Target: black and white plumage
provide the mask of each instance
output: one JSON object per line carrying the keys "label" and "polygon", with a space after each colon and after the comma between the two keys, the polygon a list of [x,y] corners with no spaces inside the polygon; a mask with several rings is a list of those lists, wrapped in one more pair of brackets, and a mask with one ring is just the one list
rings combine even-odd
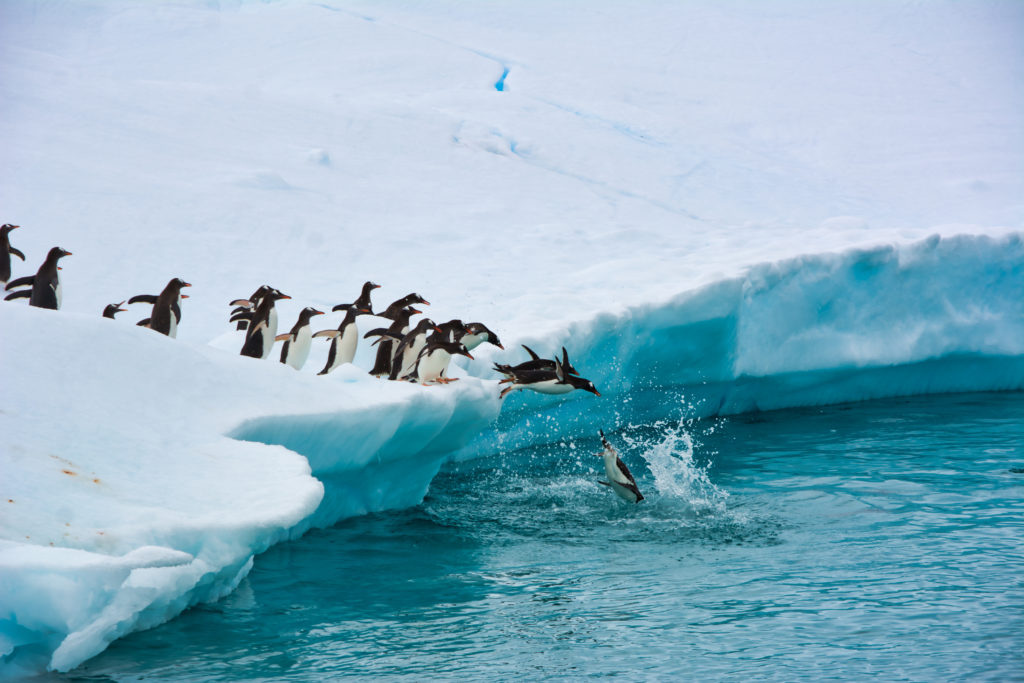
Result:
{"label": "black and white plumage", "polygon": [[393,356],[392,366],[389,378],[393,380],[414,375],[420,352],[427,342],[428,334],[439,329],[431,319],[425,318],[419,321],[416,326],[406,333],[398,343]]}
{"label": "black and white plumage", "polygon": [[121,308],[126,302],[122,300],[121,302],[114,304],[113,303],[106,306],[103,311],[103,317],[107,318],[114,319],[117,313],[126,311],[128,309]]}
{"label": "black and white plumage", "polygon": [[473,357],[461,342],[435,341],[428,341],[420,352],[416,366],[416,377],[422,384],[448,383],[457,380],[443,376],[453,355],[464,355],[472,360]]}
{"label": "black and white plumage", "polygon": [[6,290],[29,286],[30,289],[13,292],[5,297],[6,300],[21,298],[29,298],[29,306],[57,310],[61,307],[62,291],[59,275],[58,261],[62,258],[72,253],[59,247],[52,247],[48,253],[46,258],[34,276],[27,276],[13,280],[6,284]]}
{"label": "black and white plumage", "polygon": [[[415,293],[411,293],[391,303],[384,312],[376,315],[394,321],[387,329],[388,334],[378,341],[378,349],[374,366],[369,373],[379,377],[390,376],[394,352],[395,341],[392,341],[396,334],[399,341],[409,330],[409,320],[411,316],[421,312],[411,306],[415,304],[430,305],[423,297]],[[363,337],[369,337],[377,330],[368,333]],[[397,324],[403,320],[402,324]]]}
{"label": "black and white plumage", "polygon": [[4,287],[10,281],[12,273],[12,263],[11,256],[16,256],[25,262],[25,257],[23,253],[11,245],[9,235],[11,231],[20,227],[19,225],[5,224],[0,227],[0,287]]}
{"label": "black and white plumage", "polygon": [[237,299],[232,301],[229,305],[235,306],[231,313],[230,322],[236,322],[236,330],[242,331],[247,329],[250,321],[255,310],[264,297],[275,289],[267,285],[262,285],[247,299]]}
{"label": "black and white plumage", "polygon": [[600,484],[610,487],[619,497],[629,502],[637,503],[645,498],[638,489],[635,479],[629,469],[621,459],[617,451],[607,440],[602,430],[598,430],[605,450],[596,455],[603,458],[605,467],[605,472],[609,481],[598,480]]}
{"label": "black and white plumage", "polygon": [[460,340],[465,345],[468,350],[472,351],[484,342],[488,342],[501,349],[504,349],[497,335],[485,325],[479,322],[471,322],[464,325],[465,333]]}
{"label": "black and white plumage", "polygon": [[319,331],[312,336],[316,338],[325,337],[331,340],[326,365],[318,374],[324,376],[346,363],[351,363],[355,355],[359,337],[356,322],[356,316],[372,314],[369,307],[360,307],[354,303],[335,306],[332,311],[345,310],[346,314],[337,329]]}
{"label": "black and white plumage", "polygon": [[300,313],[297,321],[288,334],[277,335],[276,340],[283,342],[280,358],[280,362],[288,365],[297,370],[301,370],[309,355],[312,337],[311,322],[312,316],[323,315],[323,312],[312,307],[306,307]]}
{"label": "black and white plumage", "polygon": [[363,284],[360,295],[352,304],[341,304],[333,308],[332,311],[347,310],[347,306],[354,306],[365,314],[372,314],[371,292],[381,286],[370,281],[368,281]]}
{"label": "black and white plumage", "polygon": [[509,385],[499,394],[501,398],[516,390],[529,389],[538,393],[551,394],[565,394],[577,389],[584,390],[599,396],[599,392],[591,381],[579,376],[569,361],[567,351],[563,348],[563,359],[549,361],[538,357],[527,349],[534,358],[516,366],[495,364],[494,369],[507,376],[500,383]]}
{"label": "black and white plumage", "polygon": [[185,287],[189,287],[193,285],[179,278],[172,278],[159,295],[138,295],[131,297],[128,301],[129,305],[137,303],[151,303],[153,307],[150,317],[139,321],[138,325],[147,327],[175,339],[177,329],[181,319],[181,301],[189,296],[180,292]]}
{"label": "black and white plumage", "polygon": [[259,304],[249,317],[249,322],[244,343],[241,351],[241,355],[255,358],[266,359],[270,354],[276,339],[277,321],[277,312],[275,307],[276,301],[292,298],[272,287],[268,294],[262,297]]}

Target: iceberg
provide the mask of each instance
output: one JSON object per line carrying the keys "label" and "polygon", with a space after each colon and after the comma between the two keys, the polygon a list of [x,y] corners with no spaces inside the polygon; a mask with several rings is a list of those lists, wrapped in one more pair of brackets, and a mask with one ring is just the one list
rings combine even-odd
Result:
{"label": "iceberg", "polygon": [[[0,186],[5,190],[0,222],[17,222],[15,276],[30,274],[55,243],[74,253],[62,263],[63,309],[50,312],[0,300],[0,678],[71,670],[129,632],[152,627],[235,589],[265,548],[349,516],[418,504],[444,462],[665,417],[702,417],[933,392],[1024,389],[1023,82],[1016,52],[1022,8],[997,1],[912,8],[840,2],[821,5],[724,6],[716,2],[573,5],[327,2],[86,2],[25,0],[0,6]],[[325,310],[352,299],[367,278],[383,284],[374,306],[416,290],[430,299],[429,317],[484,322],[501,336],[507,350],[481,346],[452,368],[455,384],[429,387],[369,378],[373,349],[362,341],[353,364],[319,378],[327,347],[316,339],[304,370],[239,356],[241,337],[228,323],[229,302],[267,282],[293,297],[279,306],[282,330],[307,304]],[[502,401],[492,363],[523,360],[522,342],[551,358],[563,346],[603,396],[514,393]],[[173,276],[193,283],[175,340],[135,326],[138,309],[101,319],[104,305],[158,289]]]}

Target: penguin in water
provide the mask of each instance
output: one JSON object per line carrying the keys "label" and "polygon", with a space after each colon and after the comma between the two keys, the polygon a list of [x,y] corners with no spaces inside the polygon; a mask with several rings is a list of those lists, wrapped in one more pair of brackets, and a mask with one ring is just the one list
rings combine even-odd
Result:
{"label": "penguin in water", "polygon": [[[420,294],[411,293],[393,302],[378,316],[393,320],[392,324],[387,330],[388,334],[378,341],[378,350],[374,366],[369,373],[379,377],[390,376],[394,353],[394,342],[392,338],[397,334],[399,339],[409,331],[408,327],[410,316],[421,312],[410,307],[415,304],[430,305]],[[371,332],[363,337],[371,336]],[[406,314],[406,310],[413,312]]]}
{"label": "penguin in water", "polygon": [[484,342],[489,342],[500,349],[504,349],[497,335],[481,322],[471,322],[464,326],[466,333],[461,340],[468,350],[472,351]]}
{"label": "penguin in water", "polygon": [[289,333],[277,336],[275,340],[284,342],[282,348],[280,359],[281,363],[287,364],[297,370],[301,370],[309,355],[312,337],[310,322],[312,317],[318,315],[323,315],[323,312],[311,307],[306,307],[300,313],[297,321]]}
{"label": "penguin in water", "polygon": [[[577,389],[584,390],[599,396],[599,392],[591,381],[567,371],[566,367],[572,368],[568,361],[568,356],[563,347],[564,361],[555,360],[553,370],[543,366],[539,369],[522,369],[518,366],[514,368],[503,366],[495,365],[495,369],[508,376],[498,383],[505,383],[509,385],[501,391],[499,397],[503,398],[512,391],[526,389],[545,394],[565,394]],[[541,359],[526,362],[531,365]]]}
{"label": "penguin in water", "polygon": [[426,344],[429,332],[441,330],[430,319],[424,318],[400,340],[395,351],[389,379],[394,380],[407,377],[414,373],[420,352]]}
{"label": "penguin in water", "polygon": [[115,304],[110,304],[105,307],[102,316],[106,318],[115,319],[116,313],[128,310],[120,307],[126,303],[123,301]]}
{"label": "penguin in water", "polygon": [[313,335],[314,338],[325,337],[331,339],[325,366],[317,375],[326,375],[346,363],[351,363],[354,357],[358,342],[358,329],[356,323],[356,316],[372,314],[369,305],[363,308],[353,303],[336,305],[332,310],[345,310],[346,314],[337,329],[319,331]]}
{"label": "penguin in water", "polygon": [[193,286],[179,278],[172,278],[159,295],[136,295],[128,300],[129,305],[137,303],[151,303],[153,307],[150,317],[139,321],[137,325],[146,327],[175,339],[177,330],[181,317],[181,301],[189,296],[181,293],[181,289]]}
{"label": "penguin in water", "polygon": [[424,384],[442,383],[446,384],[457,380],[459,378],[446,378],[444,374],[453,355],[462,355],[472,360],[474,358],[461,342],[435,341],[428,341],[420,353],[417,361],[416,372],[419,381]]}
{"label": "penguin in water", "polygon": [[263,296],[250,317],[245,339],[240,355],[256,358],[265,359],[269,356],[275,342],[278,319],[275,304],[279,300],[292,298],[273,288],[267,294]]}
{"label": "penguin in water", "polygon": [[598,430],[605,450],[595,455],[604,459],[605,471],[609,481],[598,481],[598,483],[609,487],[621,498],[629,502],[637,503],[645,498],[638,489],[635,479],[628,468],[619,456],[618,451],[606,440],[603,430]]}
{"label": "penguin in water", "polygon": [[52,247],[48,253],[46,258],[34,276],[27,276],[13,280],[6,285],[5,290],[31,285],[30,289],[15,292],[6,296],[5,299],[28,298],[30,306],[56,310],[60,308],[62,297],[62,290],[58,271],[62,268],[58,266],[59,259],[73,254],[59,247]]}
{"label": "penguin in water", "polygon": [[21,251],[13,247],[10,243],[9,235],[11,231],[20,227],[19,225],[5,224],[0,227],[0,286],[5,286],[10,280],[12,272],[12,263],[11,256],[16,256],[25,262],[25,256]]}

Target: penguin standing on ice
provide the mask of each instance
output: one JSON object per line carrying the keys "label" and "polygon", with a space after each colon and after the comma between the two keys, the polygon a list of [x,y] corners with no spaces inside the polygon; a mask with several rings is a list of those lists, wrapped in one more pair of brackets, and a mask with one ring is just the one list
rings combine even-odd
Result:
{"label": "penguin standing on ice", "polygon": [[278,318],[275,304],[279,300],[292,298],[278,290],[271,288],[269,292],[262,298],[249,319],[245,340],[240,355],[256,358],[265,359],[269,356],[275,342]]}
{"label": "penguin standing on ice", "polygon": [[371,314],[369,307],[360,307],[354,303],[335,306],[332,311],[345,310],[346,314],[337,329],[319,331],[313,335],[314,338],[325,337],[331,339],[327,360],[325,366],[317,375],[326,375],[346,363],[351,363],[354,357],[358,342],[358,329],[356,323],[356,316]]}
{"label": "penguin standing on ice", "polygon": [[13,247],[10,243],[9,234],[11,231],[20,227],[19,225],[5,224],[0,227],[0,287],[6,286],[11,277],[12,271],[12,265],[11,256],[16,256],[25,262],[25,256],[21,251]]}
{"label": "penguin standing on ice", "polygon": [[182,294],[181,289],[193,286],[179,278],[172,278],[159,295],[139,295],[132,297],[127,301],[129,305],[137,303],[151,303],[153,307],[150,317],[139,321],[137,325],[147,327],[175,339],[177,330],[181,317],[181,301],[189,296]]}
{"label": "penguin standing on ice", "polygon": [[105,307],[102,315],[106,318],[114,319],[117,313],[126,311],[126,309],[120,307],[126,303],[123,301],[115,304],[110,304]]}
{"label": "penguin standing on ice", "polygon": [[[367,280],[362,287],[360,295],[351,305],[361,310],[365,309],[364,314],[372,314],[371,294],[372,290],[379,288],[380,285]],[[347,310],[348,304],[341,304],[331,309],[334,311]]]}
{"label": "penguin standing on ice", "polygon": [[[378,350],[374,366],[369,373],[379,377],[390,376],[394,353],[395,342],[391,338],[401,339],[409,330],[408,324],[411,316],[421,312],[410,307],[415,304],[430,305],[420,294],[411,293],[393,302],[378,316],[390,319],[394,322],[387,330],[388,334],[378,341]],[[376,331],[372,331],[363,337],[367,337]]]}
{"label": "penguin standing on ice", "polygon": [[424,384],[442,383],[447,384],[458,379],[443,377],[453,355],[462,355],[472,360],[473,357],[461,342],[433,341],[428,341],[420,353],[418,358],[415,372],[420,382]]}
{"label": "penguin standing on ice", "polygon": [[13,280],[6,285],[7,290],[31,285],[30,289],[15,292],[6,296],[6,301],[18,298],[29,298],[29,305],[54,310],[59,310],[62,299],[62,290],[58,272],[60,268],[57,263],[62,258],[72,253],[59,247],[53,247],[34,276],[27,276]]}
{"label": "penguin standing on ice", "polygon": [[429,331],[441,331],[428,317],[419,321],[415,327],[405,334],[398,344],[394,354],[391,371],[388,379],[395,380],[401,378],[405,378],[414,372],[420,352],[427,342]]}
{"label": "penguin standing on ice", "polygon": [[231,311],[230,322],[236,322],[236,330],[243,331],[247,329],[251,318],[256,308],[262,299],[274,289],[268,285],[262,285],[247,299],[237,299],[232,301],[229,305],[237,307]]}
{"label": "penguin standing on ice", "polygon": [[598,430],[605,450],[595,455],[604,458],[605,471],[609,481],[598,481],[598,483],[609,487],[621,498],[629,502],[637,503],[644,499],[638,488],[635,480],[628,468],[619,456],[617,450],[606,440],[603,430]]}
{"label": "penguin standing on ice", "polygon": [[300,313],[297,321],[289,333],[277,336],[275,340],[284,342],[282,348],[280,359],[281,363],[287,364],[297,370],[301,370],[308,357],[311,345],[312,333],[310,322],[313,316],[320,315],[324,313],[312,307],[306,307]]}

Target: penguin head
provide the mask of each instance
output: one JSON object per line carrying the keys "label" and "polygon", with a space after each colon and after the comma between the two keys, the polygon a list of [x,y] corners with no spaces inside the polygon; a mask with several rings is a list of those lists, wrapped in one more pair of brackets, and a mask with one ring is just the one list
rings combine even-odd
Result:
{"label": "penguin head", "polygon": [[176,293],[183,299],[189,296],[180,293],[182,288],[192,286],[191,284],[177,277],[169,281],[165,289],[167,291],[171,293]]}
{"label": "penguin head", "polygon": [[313,316],[319,315],[323,315],[324,312],[312,307],[306,307],[300,312],[299,317],[301,323],[308,324],[310,320]]}
{"label": "penguin head", "polygon": [[279,290],[271,287],[266,295],[275,301],[286,299],[291,299],[290,296],[283,293]]}
{"label": "penguin head", "polygon": [[124,301],[114,304],[110,304],[105,307],[103,313],[103,317],[112,319],[115,318],[116,313],[128,310],[120,307],[126,302]]}
{"label": "penguin head", "polygon": [[20,227],[20,225],[7,224],[3,224],[0,228],[0,235],[6,236],[9,232]]}
{"label": "penguin head", "polygon": [[601,395],[592,382],[584,378],[572,375],[565,375],[565,381],[576,389],[580,389],[595,394],[597,397]]}
{"label": "penguin head", "polygon": [[503,350],[504,347],[495,333],[482,323],[478,322],[472,322],[465,325],[465,327],[469,334],[477,335],[481,336],[483,340],[492,344]]}
{"label": "penguin head", "polygon": [[56,263],[60,259],[66,256],[72,255],[72,253],[60,247],[56,246],[49,250],[47,257],[47,260]]}

